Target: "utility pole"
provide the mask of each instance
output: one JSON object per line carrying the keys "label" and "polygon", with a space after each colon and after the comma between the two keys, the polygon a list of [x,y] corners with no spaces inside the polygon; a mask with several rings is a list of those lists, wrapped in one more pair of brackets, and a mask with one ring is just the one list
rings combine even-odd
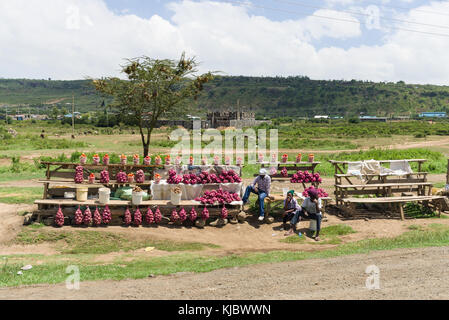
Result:
{"label": "utility pole", "polygon": [[74,95],[72,92],[72,137],[75,137],[75,114],[74,116],[75,110]]}

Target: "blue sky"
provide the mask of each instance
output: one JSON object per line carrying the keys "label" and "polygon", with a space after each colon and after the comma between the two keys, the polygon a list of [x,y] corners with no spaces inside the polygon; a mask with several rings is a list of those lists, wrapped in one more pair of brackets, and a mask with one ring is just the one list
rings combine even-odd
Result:
{"label": "blue sky", "polygon": [[219,70],[226,75],[271,76],[307,76],[313,79],[364,80],[394,82],[402,80],[411,83],[449,84],[449,0],[188,0],[18,0],[12,1],[0,0],[0,78],[33,78],[78,79],[87,77],[120,76],[120,66],[125,59],[145,55],[155,58],[177,59],[183,51],[189,56],[195,56],[201,62],[200,71]]}
{"label": "blue sky", "polygon": [[[381,26],[388,27],[394,27],[397,22],[394,19],[396,14],[403,14],[413,9],[427,4],[431,1],[423,0],[353,0],[333,0],[253,0],[248,12],[254,15],[263,16],[275,21],[303,18],[313,14],[316,10],[328,8],[338,11],[344,11],[354,13],[360,13],[355,15],[363,21],[367,19],[367,13],[359,8],[373,6],[378,8],[380,14],[379,19]],[[172,17],[173,11],[168,8],[167,4],[182,1],[160,0],[106,0],[108,7],[118,14],[129,13],[134,14],[143,18],[149,18],[156,14],[168,20]],[[381,43],[384,33],[376,29],[371,29],[362,24],[363,35],[354,39],[340,39],[326,38],[313,41],[317,48],[322,48],[328,46],[338,46],[346,49],[358,45],[373,45]],[[224,0],[215,0],[215,2],[222,2],[236,4],[246,2],[243,0],[228,1]],[[415,24],[407,24],[413,30],[423,30],[422,26]],[[327,19],[320,17],[314,17],[320,21],[328,21]],[[437,32],[442,30],[438,28],[430,30]],[[340,21],[343,24],[348,24],[349,22]]]}

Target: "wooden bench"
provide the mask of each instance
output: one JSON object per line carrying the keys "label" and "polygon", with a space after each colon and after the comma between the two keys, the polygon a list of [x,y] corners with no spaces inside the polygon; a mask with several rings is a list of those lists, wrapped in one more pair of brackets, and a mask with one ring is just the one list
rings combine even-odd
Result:
{"label": "wooden bench", "polygon": [[431,195],[433,184],[428,182],[407,182],[405,183],[395,183],[359,184],[337,185],[335,186],[337,198],[348,198],[348,194],[355,195],[374,194],[378,195],[391,196],[395,193],[414,192],[421,196],[427,195]]}
{"label": "wooden bench", "polygon": [[[361,177],[345,173],[351,161],[328,161],[335,167],[335,195],[337,205],[344,204],[343,199],[353,195],[362,195],[367,194],[387,196],[392,194],[394,188],[396,193],[405,192],[415,192],[421,196],[426,194],[425,188],[429,187],[428,195],[431,191],[432,185],[427,183],[427,177],[428,173],[422,171],[422,165],[428,160],[424,159],[409,159],[404,161],[417,163],[418,168],[417,172],[404,175],[390,174],[383,175],[379,173],[362,175],[366,180],[363,185],[353,180]],[[402,160],[382,160],[378,161],[381,165]],[[345,180],[346,184],[341,181]]]}
{"label": "wooden bench", "polygon": [[428,201],[434,203],[437,209],[440,217],[441,213],[442,206],[441,201],[445,201],[445,197],[441,196],[411,196],[409,197],[390,197],[368,198],[349,198],[343,199],[343,202],[351,207],[352,210],[354,210],[354,205],[357,204],[399,204],[399,210],[401,215],[401,219],[405,220],[403,208],[403,204],[413,202],[423,202],[427,205]]}
{"label": "wooden bench", "polygon": [[[284,195],[277,194],[276,195],[272,195],[266,198],[265,199],[266,207],[266,211],[267,217],[273,209],[280,204],[282,204],[282,206],[285,199]],[[329,197],[325,197],[327,198],[319,198],[322,200],[323,208],[323,217],[325,214],[327,205],[333,200]]]}

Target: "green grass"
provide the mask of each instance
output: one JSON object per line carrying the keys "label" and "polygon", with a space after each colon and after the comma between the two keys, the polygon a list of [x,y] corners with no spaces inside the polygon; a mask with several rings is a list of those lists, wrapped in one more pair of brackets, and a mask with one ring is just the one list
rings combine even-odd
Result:
{"label": "green grass", "polygon": [[[326,227],[320,230],[320,234],[321,242],[313,242],[312,244],[322,245],[327,244],[332,244],[336,245],[342,243],[342,240],[338,237],[341,236],[356,233],[351,227],[347,225],[342,224],[340,225],[335,225]],[[297,244],[306,242],[306,235],[302,235],[300,238],[297,234],[286,238],[279,241],[285,243]]]}
{"label": "green grass", "polygon": [[0,187],[0,203],[11,204],[33,204],[36,199],[42,198],[43,192],[43,187]]}
{"label": "green grass", "polygon": [[15,241],[17,244],[26,245],[45,243],[55,243],[58,250],[64,254],[104,254],[114,252],[127,252],[148,247],[154,247],[159,250],[171,252],[176,251],[198,251],[207,248],[217,248],[217,246],[210,244],[183,242],[144,240],[136,240],[115,233],[94,231],[53,231],[34,227],[22,229]]}
{"label": "green grass", "polygon": [[[158,275],[166,275],[181,272],[208,272],[219,269],[237,267],[265,263],[273,263],[308,259],[327,258],[355,254],[366,254],[374,251],[404,248],[412,248],[449,246],[449,227],[435,224],[424,230],[415,230],[407,232],[400,236],[393,238],[369,239],[341,245],[333,249],[311,252],[304,252],[276,251],[265,253],[254,253],[242,255],[218,256],[202,256],[194,254],[180,254],[163,257],[155,257],[130,261],[117,260],[113,264],[95,263],[81,263],[80,268],[81,281],[107,280],[140,279],[147,277],[151,274]],[[66,261],[61,259],[49,263],[35,266],[31,271],[24,272],[23,276],[15,275],[24,262],[6,263],[0,270],[0,287],[4,287],[47,283],[52,284],[64,282],[67,276],[65,272],[67,266],[71,265],[74,261]]]}
{"label": "green grass", "polygon": [[340,236],[357,233],[353,229],[353,228],[347,225],[341,224],[337,225],[335,225],[326,227],[321,229],[320,234],[320,235],[325,236]]}

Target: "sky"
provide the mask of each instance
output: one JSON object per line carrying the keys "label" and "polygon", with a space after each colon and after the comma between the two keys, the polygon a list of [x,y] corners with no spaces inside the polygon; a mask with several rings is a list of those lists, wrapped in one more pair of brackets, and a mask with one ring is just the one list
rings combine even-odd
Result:
{"label": "sky", "polygon": [[0,78],[60,79],[65,80],[120,76],[120,70],[126,59],[145,55],[157,59],[178,59],[183,52],[200,62],[199,72],[218,71],[223,75],[266,76],[307,76],[312,79],[359,80],[382,82],[404,81],[408,83],[449,85],[449,1],[407,0],[143,0],[0,0]]}

